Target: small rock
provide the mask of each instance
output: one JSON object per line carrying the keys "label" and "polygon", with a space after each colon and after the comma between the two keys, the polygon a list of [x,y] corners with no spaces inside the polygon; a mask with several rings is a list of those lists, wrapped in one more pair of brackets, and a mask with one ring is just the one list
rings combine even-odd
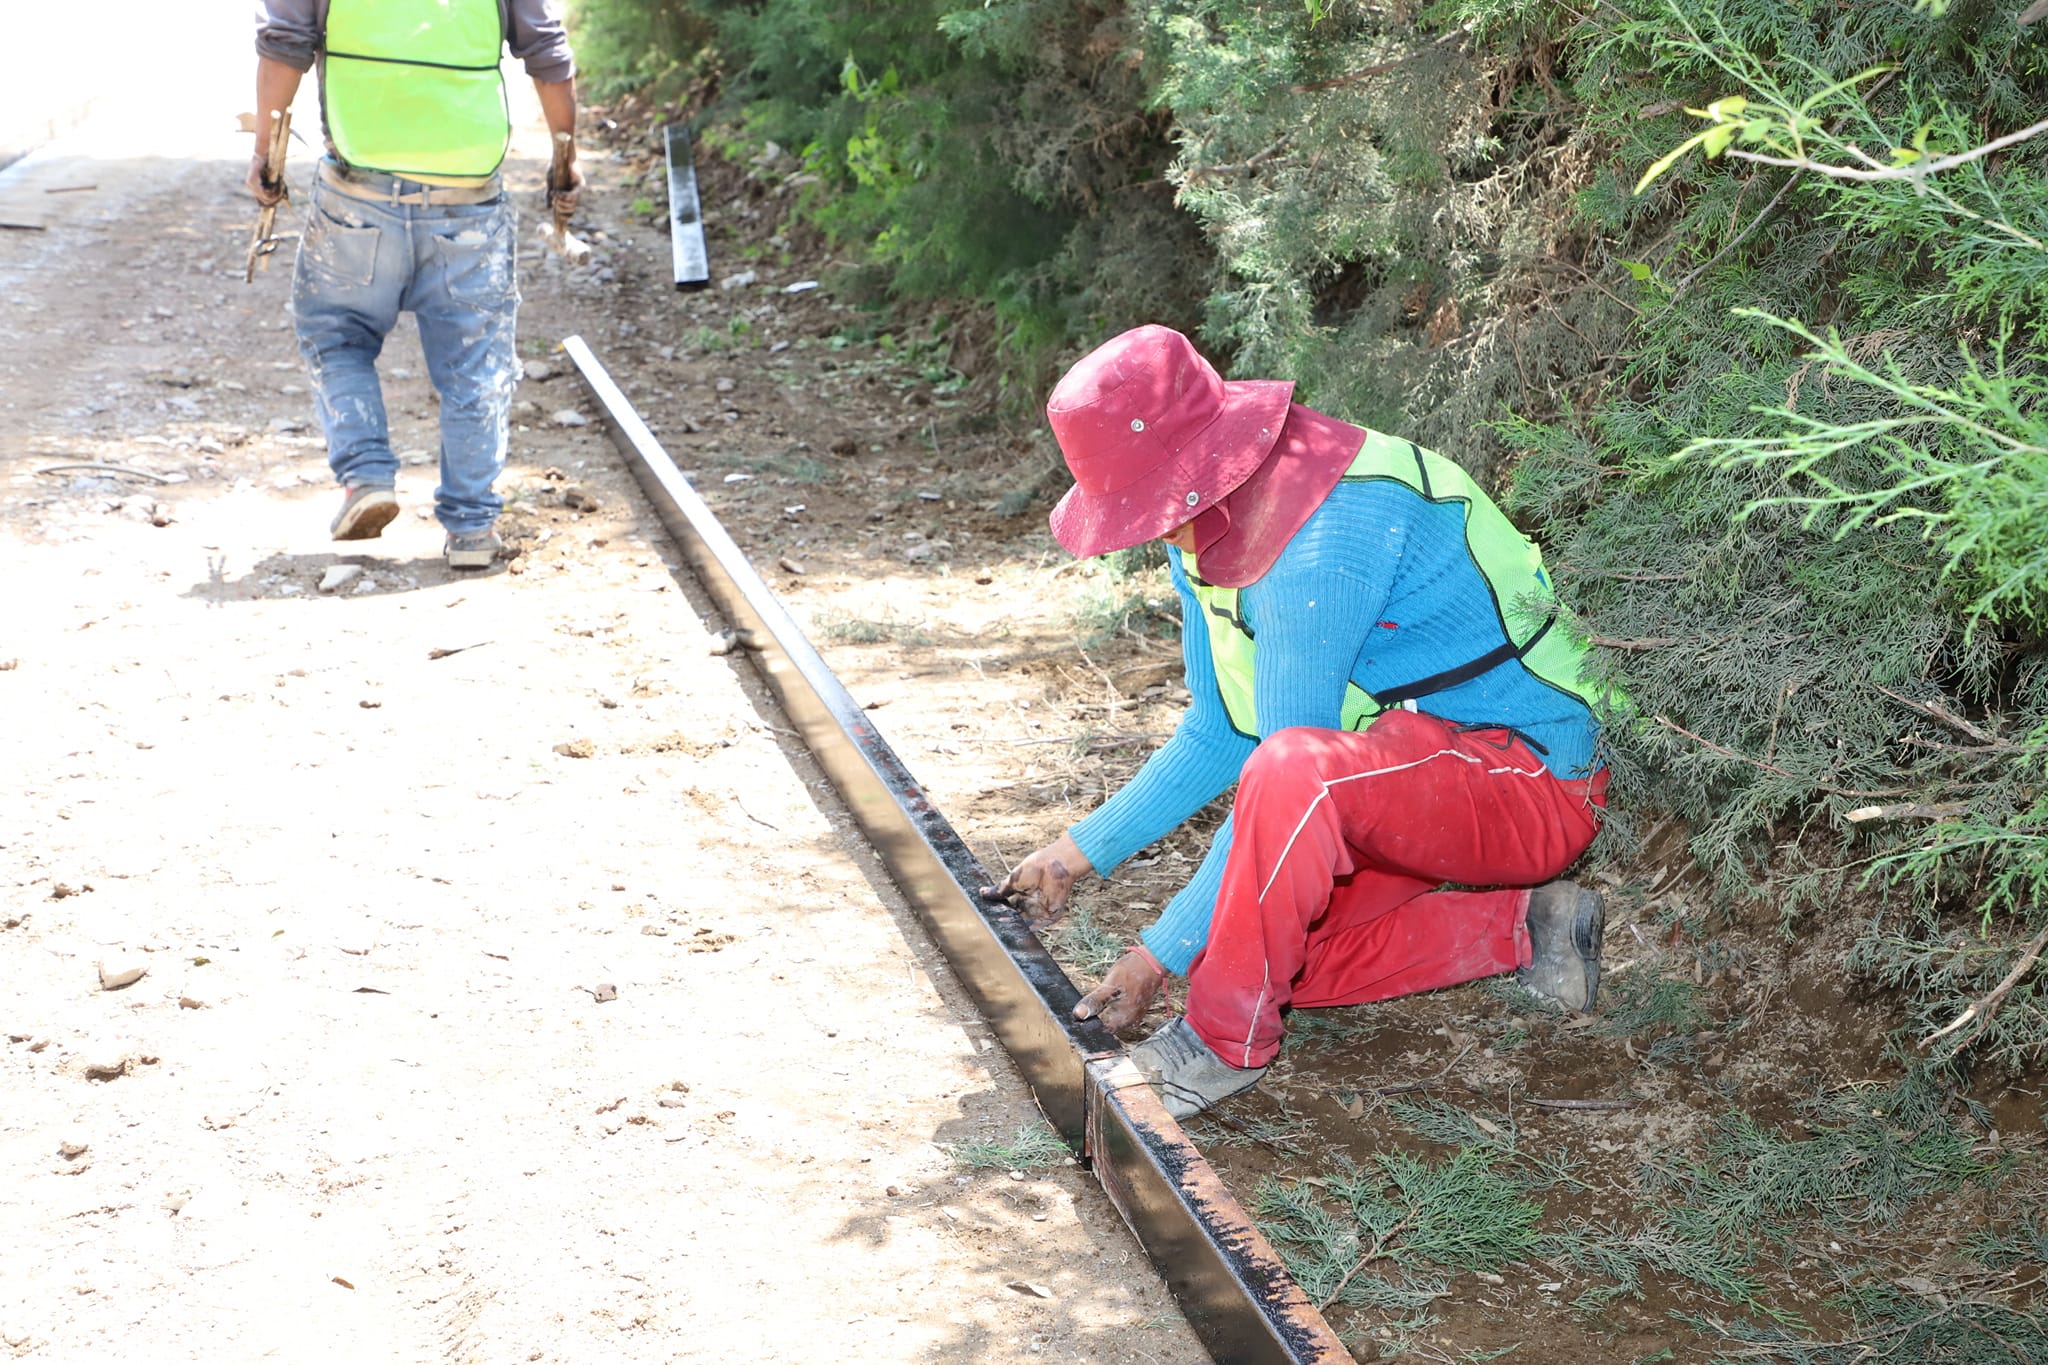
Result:
{"label": "small rock", "polygon": [[757,272],[748,270],[723,277],[719,283],[720,289],[728,291],[747,287],[753,285],[758,277]]}
{"label": "small rock", "polygon": [[359,565],[345,564],[337,564],[329,567],[322,576],[318,586],[318,591],[324,594],[331,594],[363,575],[363,570]]}
{"label": "small rock", "polygon": [[779,566],[787,572],[793,575],[802,576],[806,571],[802,563],[788,556],[783,556],[778,559]]}
{"label": "small rock", "polygon": [[127,1074],[131,1065],[131,1059],[124,1057],[111,1062],[86,1064],[85,1075],[90,1080],[109,1081]]}
{"label": "small rock", "polygon": [[66,1141],[59,1144],[58,1153],[65,1160],[75,1160],[86,1153],[90,1149],[88,1144]]}
{"label": "small rock", "polygon": [[101,989],[108,991],[123,989],[134,984],[146,976],[148,968],[141,966],[128,967],[111,971],[102,963],[96,965]]}
{"label": "small rock", "polygon": [[907,563],[919,563],[926,562],[932,559],[934,552],[931,543],[918,543],[906,547],[903,553],[903,557]]}
{"label": "small rock", "polygon": [[599,983],[591,991],[594,1000],[599,1003],[609,1002],[618,999],[618,991],[615,985],[608,983]]}
{"label": "small rock", "polygon": [[737,386],[736,380],[730,377],[718,377],[715,381],[714,387],[717,392],[726,393],[734,391]]}
{"label": "small rock", "polygon": [[721,656],[729,654],[736,649],[757,650],[762,649],[762,642],[753,631],[727,629],[711,636],[707,647],[708,653]]}
{"label": "small rock", "polygon": [[272,431],[280,433],[294,433],[307,430],[309,424],[306,419],[297,417],[277,417],[270,420],[269,427]]}
{"label": "small rock", "polygon": [[687,1099],[682,1095],[671,1093],[662,1096],[658,1102],[659,1107],[668,1108],[682,1108],[687,1104]]}
{"label": "small rock", "polygon": [[398,380],[408,380],[414,377],[414,372],[407,367],[394,367],[388,371],[391,378]]}
{"label": "small rock", "polygon": [[562,500],[564,506],[573,510],[588,512],[597,510],[601,505],[599,500],[579,487],[572,485],[563,489]]}
{"label": "small rock", "polygon": [[580,738],[553,745],[553,752],[559,755],[580,759],[594,757],[596,750],[594,744],[588,738]]}
{"label": "small rock", "polygon": [[1007,1282],[1006,1287],[1021,1294],[1048,1300],[1054,1297],[1050,1290],[1038,1284],[1023,1281]]}
{"label": "small rock", "polygon": [[551,422],[558,427],[571,428],[583,427],[588,425],[588,419],[578,411],[566,408],[556,411],[550,418]]}
{"label": "small rock", "polygon": [[194,998],[181,995],[178,1002],[179,1008],[185,1010],[195,1010],[209,1008],[205,1003]]}
{"label": "small rock", "polygon": [[524,378],[536,382],[544,382],[554,377],[557,372],[555,367],[545,360],[531,359],[524,363]]}
{"label": "small rock", "polygon": [[856,441],[849,437],[843,437],[831,443],[829,449],[832,454],[842,456],[852,456],[857,452],[858,446]]}

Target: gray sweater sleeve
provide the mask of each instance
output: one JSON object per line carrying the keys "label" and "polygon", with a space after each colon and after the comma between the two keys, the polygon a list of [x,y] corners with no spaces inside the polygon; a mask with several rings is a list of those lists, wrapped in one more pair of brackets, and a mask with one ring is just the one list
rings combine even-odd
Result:
{"label": "gray sweater sleeve", "polygon": [[325,15],[325,0],[262,0],[257,9],[256,51],[261,56],[281,63],[303,73],[311,69],[315,62]]}
{"label": "gray sweater sleeve", "polygon": [[575,64],[557,0],[505,0],[507,11],[510,54],[523,62],[527,75],[536,81],[554,83],[570,80],[575,76]]}
{"label": "gray sweater sleeve", "polygon": [[[554,83],[572,79],[576,70],[565,27],[555,0],[499,0],[505,17],[511,55],[522,62],[528,75],[538,81]],[[326,19],[327,0],[263,0],[258,8],[257,53],[305,73],[314,65]]]}

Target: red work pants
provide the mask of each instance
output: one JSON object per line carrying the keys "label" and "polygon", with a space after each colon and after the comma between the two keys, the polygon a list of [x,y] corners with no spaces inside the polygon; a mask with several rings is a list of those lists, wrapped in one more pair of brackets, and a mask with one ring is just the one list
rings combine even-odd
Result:
{"label": "red work pants", "polygon": [[[1205,950],[1190,967],[1186,1016],[1197,1033],[1230,1066],[1262,1067],[1280,1048],[1283,1007],[1357,1004],[1452,985],[1528,965],[1531,956],[1525,917],[1530,887],[1561,875],[1599,830],[1606,776],[1560,781],[1517,736],[1501,728],[1465,730],[1427,714],[1396,710],[1383,714],[1362,732],[1291,727],[1264,739],[1243,769],[1233,811],[1234,836]],[[1502,890],[1438,890],[1446,882]]]}

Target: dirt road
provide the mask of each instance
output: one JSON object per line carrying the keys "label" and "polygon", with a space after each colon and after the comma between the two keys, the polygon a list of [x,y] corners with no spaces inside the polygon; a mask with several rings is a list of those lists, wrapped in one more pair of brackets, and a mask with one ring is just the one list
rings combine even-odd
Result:
{"label": "dirt road", "polygon": [[[1035,1117],[1027,1096],[735,661],[709,652],[706,612],[580,404],[545,342],[584,331],[603,349],[631,333],[625,285],[659,276],[668,245],[620,218],[627,164],[593,156],[592,220],[614,225],[591,269],[570,273],[522,243],[523,333],[535,365],[519,396],[507,521],[519,557],[485,574],[450,574],[428,519],[435,408],[409,327],[384,358],[407,511],[380,542],[338,547],[324,538],[333,495],[284,311],[287,264],[242,284],[244,137],[227,131],[247,100],[247,34],[223,21],[170,107],[120,108],[0,178],[0,217],[44,225],[0,234],[0,406],[1,703],[0,920],[0,1348],[26,1360],[844,1361],[1195,1360],[1202,1354],[1112,1211],[1071,1164],[968,1170],[946,1144],[1010,1136]],[[764,319],[758,346],[696,357],[634,351],[630,385],[697,394],[722,433],[767,426],[737,402],[778,354]],[[531,201],[545,152],[530,118],[509,170]]]}

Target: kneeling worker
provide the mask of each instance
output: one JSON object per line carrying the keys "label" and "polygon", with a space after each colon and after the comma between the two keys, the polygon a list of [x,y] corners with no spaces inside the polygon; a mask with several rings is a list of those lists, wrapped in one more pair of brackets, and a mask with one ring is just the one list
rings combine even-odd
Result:
{"label": "kneeling worker", "polygon": [[1186,1117],[1255,1084],[1280,1047],[1287,1007],[1361,1004],[1515,970],[1524,985],[1578,1011],[1593,1006],[1604,912],[1598,894],[1557,879],[1585,850],[1599,829],[1606,790],[1583,648],[1557,626],[1555,597],[1538,552],[1460,468],[1444,457],[1291,402],[1291,382],[1225,382],[1178,331],[1149,325],[1114,338],[1080,361],[1052,391],[1047,415],[1076,483],[1050,517],[1060,544],[1084,558],[1162,539],[1182,611],[1185,678],[1193,701],[1173,736],[1118,793],[990,890],[1043,924],[1063,914],[1076,877],[1110,871],[1238,782],[1234,807],[1195,876],[1074,1011],[1122,1030],[1142,1018],[1169,972],[1188,975],[1186,1012],[1133,1049],[1133,1059],[1176,1117]]}

